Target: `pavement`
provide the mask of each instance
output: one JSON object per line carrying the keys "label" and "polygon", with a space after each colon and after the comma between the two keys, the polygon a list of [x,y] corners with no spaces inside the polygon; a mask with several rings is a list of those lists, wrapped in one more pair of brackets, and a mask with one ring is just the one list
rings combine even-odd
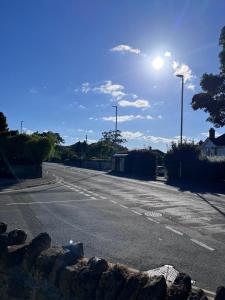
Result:
{"label": "pavement", "polygon": [[145,271],[167,264],[173,265],[175,269],[189,274],[199,287],[209,290],[215,291],[216,287],[225,284],[225,196],[223,192],[210,191],[206,186],[205,191],[188,189],[183,190],[176,186],[169,186],[165,182],[153,181],[149,182],[113,176],[105,172],[83,169],[50,163],[46,163],[43,168],[56,178],[51,184],[25,188],[20,190],[1,189],[0,196],[0,220],[9,224],[9,229],[22,228],[26,230],[30,238],[41,232],[46,231],[51,234],[53,244],[58,245],[80,240],[84,243],[84,252],[87,257],[96,256],[105,258],[113,262],[125,263],[131,267]]}

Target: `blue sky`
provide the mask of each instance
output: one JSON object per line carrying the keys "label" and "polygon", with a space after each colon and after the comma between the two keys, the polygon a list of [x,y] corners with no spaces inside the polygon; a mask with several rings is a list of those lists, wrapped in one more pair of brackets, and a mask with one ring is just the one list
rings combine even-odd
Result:
{"label": "blue sky", "polygon": [[[1,110],[6,114],[10,128],[18,129],[23,119],[26,132],[50,130],[58,132],[65,138],[67,144],[84,139],[87,131],[89,141],[99,140],[102,131],[115,129],[115,110],[112,105],[118,105],[118,127],[128,140],[129,148],[150,146],[164,150],[168,148],[172,140],[179,136],[180,112],[180,80],[175,75],[176,71],[185,74],[184,115],[184,136],[191,139],[204,139],[208,130],[212,125],[205,121],[207,115],[201,111],[194,112],[190,106],[192,95],[200,91],[199,82],[203,72],[217,73],[219,66],[218,56],[219,50],[218,41],[221,28],[225,25],[225,0],[182,0],[154,0],[67,0],[63,1],[53,0],[29,0],[13,1],[1,0],[0,5],[0,35],[1,39],[0,56],[0,96]],[[224,129],[219,129],[217,133],[223,133]]]}

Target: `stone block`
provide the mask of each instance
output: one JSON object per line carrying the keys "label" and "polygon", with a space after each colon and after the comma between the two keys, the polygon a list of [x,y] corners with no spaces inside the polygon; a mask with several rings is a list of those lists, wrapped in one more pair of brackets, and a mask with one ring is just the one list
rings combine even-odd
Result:
{"label": "stone block", "polygon": [[41,253],[43,251],[51,247],[51,240],[50,236],[46,233],[41,233],[31,241],[27,248],[26,254],[25,254],[23,262],[23,266],[24,270],[29,271],[33,266],[37,258]]}
{"label": "stone block", "polygon": [[96,292],[96,300],[116,300],[119,296],[122,291],[127,280],[129,276],[129,273],[128,268],[122,265],[117,264],[110,268],[105,272],[102,273]]}
{"label": "stone block", "polygon": [[148,282],[141,288],[138,294],[137,299],[138,300],[164,300],[166,297],[167,291],[167,287],[166,282],[164,276],[155,276],[150,278],[149,278]]}
{"label": "stone block", "polygon": [[5,233],[7,230],[7,224],[3,222],[0,222],[0,234]]}
{"label": "stone block", "polygon": [[27,236],[26,232],[22,230],[18,229],[14,230],[13,230],[8,233],[8,245],[17,245],[24,244],[26,240]]}

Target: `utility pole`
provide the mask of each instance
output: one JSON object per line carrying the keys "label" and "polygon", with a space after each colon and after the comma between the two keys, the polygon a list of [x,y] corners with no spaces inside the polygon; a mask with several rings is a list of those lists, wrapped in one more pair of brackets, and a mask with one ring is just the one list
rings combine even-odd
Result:
{"label": "utility pole", "polygon": [[180,78],[181,78],[181,84],[182,82],[181,87],[181,113],[180,128],[180,143],[182,146],[183,138],[183,102],[184,86],[184,75],[179,74],[175,75]]}
{"label": "utility pole", "polygon": [[116,115],[116,119],[115,122],[116,120],[115,125],[115,143],[117,139],[117,123],[118,113],[118,109],[117,105],[113,105],[112,107],[113,107],[117,110],[115,111]]}
{"label": "utility pole", "polygon": [[20,132],[22,135],[23,129],[23,125],[24,121],[21,121],[20,124]]}
{"label": "utility pole", "polygon": [[[184,75],[180,74],[175,75],[180,78],[181,78],[181,108],[180,117],[181,115],[180,124],[180,144],[182,148],[182,146],[183,140],[183,104],[184,88]],[[180,160],[179,171],[179,176],[181,180],[182,177],[182,160]],[[182,149],[181,147],[181,151]]]}

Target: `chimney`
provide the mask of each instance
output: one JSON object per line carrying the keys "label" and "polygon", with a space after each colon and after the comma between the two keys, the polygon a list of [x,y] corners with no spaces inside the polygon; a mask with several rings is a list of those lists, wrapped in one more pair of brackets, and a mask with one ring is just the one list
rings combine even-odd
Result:
{"label": "chimney", "polygon": [[209,133],[209,138],[211,139],[215,139],[215,130],[212,128],[210,128]]}

